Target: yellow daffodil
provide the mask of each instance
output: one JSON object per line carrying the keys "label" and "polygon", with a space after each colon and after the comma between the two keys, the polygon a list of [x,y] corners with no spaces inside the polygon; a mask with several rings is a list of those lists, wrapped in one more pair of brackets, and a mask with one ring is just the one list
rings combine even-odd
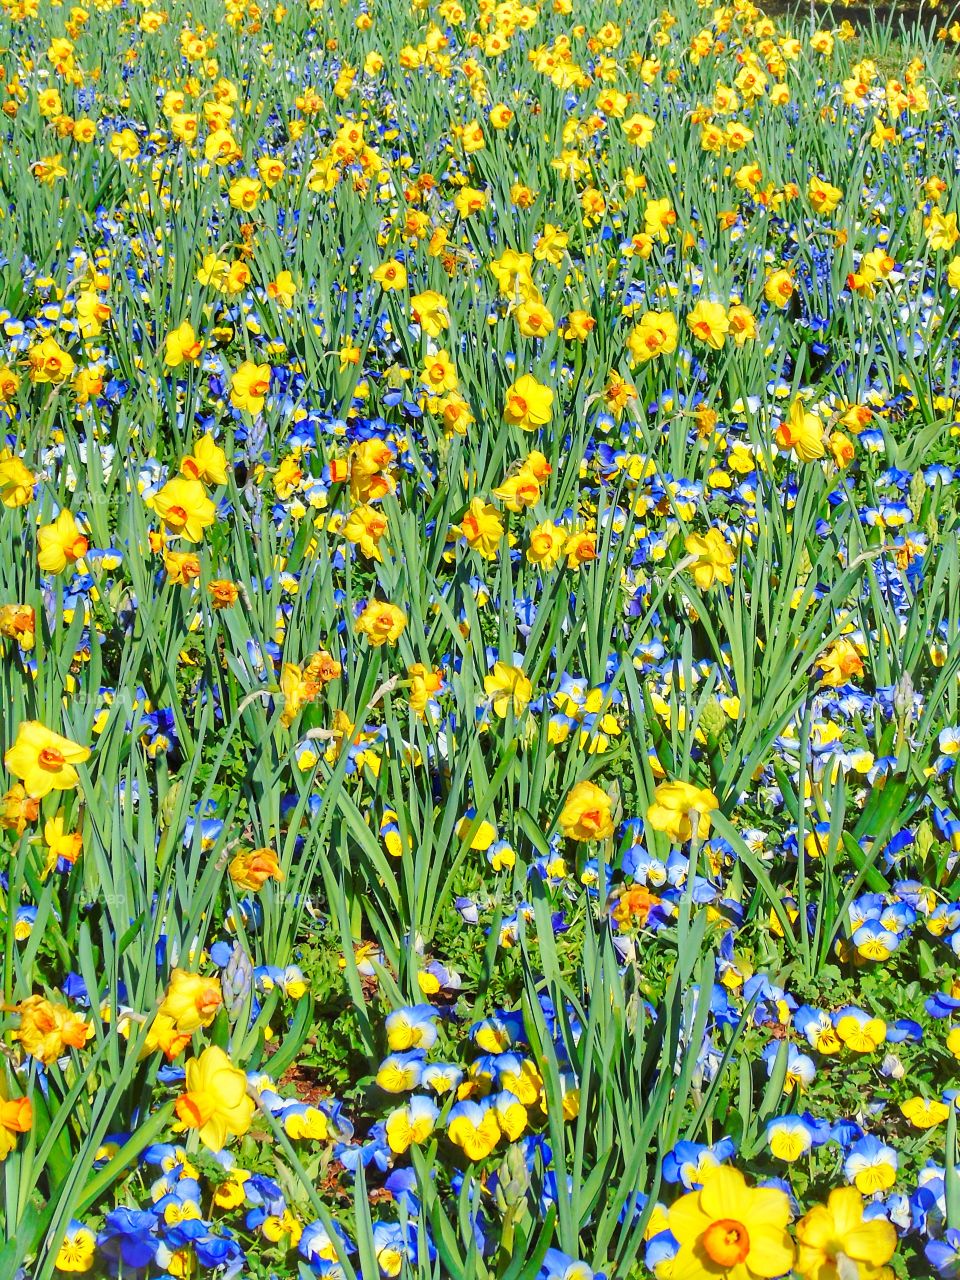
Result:
{"label": "yellow daffodil", "polygon": [[186,1090],[176,1101],[175,1107],[181,1129],[196,1129],[202,1142],[213,1151],[221,1151],[231,1136],[242,1136],[249,1129],[255,1109],[253,1099],[248,1095],[246,1075],[234,1066],[224,1051],[216,1046],[208,1046],[199,1057],[190,1059],[186,1065]]}
{"label": "yellow daffodil", "polygon": [[27,721],[20,724],[15,741],[5,754],[4,763],[7,770],[22,781],[26,794],[34,798],[42,798],[52,790],[72,790],[77,786],[79,779],[75,766],[88,761],[90,750],[48,729],[39,721]]}

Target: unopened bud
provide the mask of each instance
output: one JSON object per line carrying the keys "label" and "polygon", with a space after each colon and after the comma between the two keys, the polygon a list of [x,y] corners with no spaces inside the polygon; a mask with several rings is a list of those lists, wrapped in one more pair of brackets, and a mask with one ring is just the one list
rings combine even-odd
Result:
{"label": "unopened bud", "polygon": [[229,961],[223,972],[221,982],[224,1005],[231,1022],[236,1022],[241,1015],[245,998],[249,991],[253,980],[253,971],[251,961],[238,942],[234,947]]}
{"label": "unopened bud", "polygon": [[914,472],[909,488],[908,503],[915,522],[919,525],[923,503],[927,493],[927,486],[922,470]]}
{"label": "unopened bud", "polygon": [[905,671],[896,685],[893,702],[895,714],[902,721],[906,721],[911,715],[913,710],[914,688],[913,682],[909,672]]}
{"label": "unopened bud", "polygon": [[530,1175],[521,1144],[511,1142],[497,1171],[496,1192],[496,1201],[501,1213],[505,1213],[508,1209],[516,1209],[525,1204],[530,1184]]}
{"label": "unopened bud", "polygon": [[700,719],[700,727],[709,739],[717,740],[726,726],[728,719],[717,697],[710,697],[703,709]]}
{"label": "unopened bud", "polygon": [[924,819],[917,827],[915,835],[915,847],[921,861],[925,860],[935,841],[934,831],[929,819]]}

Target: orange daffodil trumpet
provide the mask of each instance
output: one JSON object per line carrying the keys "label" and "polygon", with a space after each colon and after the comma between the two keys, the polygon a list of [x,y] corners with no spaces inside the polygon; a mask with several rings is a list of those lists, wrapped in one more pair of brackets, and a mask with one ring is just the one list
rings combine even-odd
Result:
{"label": "orange daffodil trumpet", "polygon": [[358,634],[365,635],[372,647],[379,647],[385,644],[394,646],[408,623],[405,612],[397,606],[385,601],[371,600],[364,608],[355,623],[355,630]]}
{"label": "orange daffodil trumpet", "polygon": [[386,514],[381,510],[368,504],[361,504],[352,510],[339,531],[346,540],[357,547],[363,556],[382,562],[380,543],[388,531],[388,519]]}
{"label": "orange daffodil trumpet", "polygon": [[21,1019],[14,1035],[29,1055],[45,1065],[55,1062],[64,1054],[67,1048],[81,1049],[94,1034],[94,1026],[65,1005],[34,994],[22,1001],[17,1008]]}
{"label": "orange daffodil trumpet", "polygon": [[28,796],[22,784],[18,782],[0,798],[0,828],[13,831],[19,836],[23,834],[29,824],[33,824],[39,816],[40,800]]}
{"label": "orange daffodil trumpet", "polygon": [[[179,468],[180,474],[169,479],[157,492],[147,499],[147,504],[160,517],[164,536],[196,543],[202,542],[205,531],[216,521],[216,507],[206,489],[226,484],[228,478],[226,453],[209,432],[198,439],[192,450],[181,459]],[[167,568],[172,580],[186,584],[198,577],[200,572],[199,559],[176,553],[167,557]],[[162,549],[162,538],[156,549]]]}
{"label": "orange daffodil trumpet", "polygon": [[182,1031],[191,1033],[199,1028],[209,1026],[222,1003],[220,978],[203,976],[177,968],[171,974],[167,990],[159,1010],[160,1014],[170,1017]]}
{"label": "orange daffodil trumpet", "polygon": [[821,685],[835,688],[848,682],[853,678],[864,675],[864,664],[861,656],[853,642],[845,637],[840,637],[827,652],[817,659],[816,665],[821,673]]}
{"label": "orange daffodil trumpet", "polygon": [[765,282],[764,289],[764,296],[768,303],[778,309],[785,309],[792,299],[795,289],[794,281],[789,272],[784,269],[778,269],[769,274]]}
{"label": "orange daffodil trumpet", "polygon": [[822,216],[826,216],[834,212],[843,197],[843,190],[814,175],[810,180],[808,187],[808,198],[815,211]]}
{"label": "orange daffodil trumpet", "polygon": [[45,867],[41,873],[41,880],[46,879],[61,860],[71,866],[78,860],[82,849],[82,834],[80,830],[64,831],[64,817],[59,814],[45,822],[43,833],[44,842],[49,850]]}
{"label": "orange daffodil trumpet", "polygon": [[268,847],[254,850],[243,850],[232,859],[229,868],[229,875],[236,886],[251,892],[259,892],[270,879],[280,882],[284,881],[284,873],[280,867],[276,852]]}
{"label": "orange daffodil trumpet", "polygon": [[255,1105],[247,1090],[247,1079],[244,1073],[233,1065],[225,1052],[217,1046],[208,1046],[199,1057],[188,1060],[185,1070],[185,1090],[176,1101],[175,1108],[181,1130],[193,1129],[197,1131],[202,1142],[212,1151],[222,1151],[231,1136],[241,1136],[247,1132],[252,1121]]}
{"label": "orange daffodil trumpet", "polygon": [[707,1175],[701,1188],[681,1197],[668,1210],[668,1226],[680,1247],[671,1265],[670,1280],[768,1280],[785,1275],[794,1264],[795,1248],[786,1229],[791,1216],[790,1200],[780,1188],[751,1188],[739,1171],[728,1166],[719,1166]]}
{"label": "orange daffodil trumpet", "polygon": [[718,350],[722,348],[727,334],[730,328],[730,323],[726,308],[721,303],[701,299],[687,318],[687,326],[694,338],[712,349]]}
{"label": "orange daffodil trumpet", "polygon": [[0,1162],[4,1161],[15,1148],[18,1135],[29,1133],[33,1122],[33,1106],[29,1097],[4,1098],[0,1095]]}
{"label": "orange daffodil trumpet", "polygon": [[41,527],[38,533],[38,565],[41,571],[58,575],[81,559],[89,549],[88,539],[81,531],[72,513],[65,508],[51,524]]}
{"label": "orange daffodil trumpet", "polygon": [[509,387],[506,396],[503,412],[503,420],[528,432],[544,426],[551,420],[554,394],[550,388],[540,383],[531,375],[525,374]]}
{"label": "orange daffodil trumpet", "polygon": [[458,530],[459,534],[471,549],[475,550],[485,559],[493,559],[497,554],[504,532],[504,527],[498,510],[491,504],[480,498],[473,498],[462,518]]}
{"label": "orange daffodil trumpet", "polygon": [[73,790],[80,781],[75,766],[86,762],[90,756],[90,750],[48,729],[39,721],[27,721],[20,724],[14,744],[5,752],[4,763],[9,772],[22,781],[26,794],[35,799],[41,799],[53,790]]}
{"label": "orange daffodil trumpet", "polygon": [[[319,697],[325,685],[339,678],[342,671],[341,664],[325,651],[319,651],[311,656],[304,666],[290,662],[283,662],[280,679],[280,691],[283,697],[281,724],[285,727],[290,727],[304,707]],[[260,853],[270,852],[261,849]]]}
{"label": "orange daffodil trumpet", "polygon": [[435,700],[444,688],[444,672],[439,668],[432,670],[422,663],[414,663],[408,669],[407,674],[409,681],[408,701],[411,708],[420,719],[424,719],[429,711],[435,707]]}
{"label": "orange daffodil trumpet", "polygon": [[613,834],[614,826],[612,812],[612,802],[608,794],[594,783],[584,780],[576,784],[569,794],[560,814],[559,823],[564,836],[577,841],[590,842],[606,839]]}
{"label": "orange daffodil trumpet", "polygon": [[271,366],[265,363],[258,365],[251,361],[244,361],[231,377],[230,401],[234,407],[246,411],[255,416],[262,412],[271,381]]}
{"label": "orange daffodil trumpet", "polygon": [[152,498],[151,505],[159,516],[167,534],[194,542],[202,541],[204,530],[214,523],[216,516],[216,509],[200,480],[175,477],[167,482]]}
{"label": "orange daffodil trumpet", "polygon": [[189,1044],[195,1031],[210,1026],[222,1004],[222,993],[219,977],[206,977],[177,968],[172,971],[167,990],[150,1027],[144,1047],[144,1054],[160,1049],[169,1061],[173,1061]]}
{"label": "orange daffodil trumpet", "polygon": [[180,464],[180,472],[187,480],[199,480],[209,486],[219,486],[227,483],[227,459],[224,451],[215,441],[214,437],[208,432],[197,441],[191,453],[184,456]]}
{"label": "orange daffodil trumpet", "polygon": [[819,417],[815,414],[807,411],[800,399],[796,399],[791,406],[788,417],[776,430],[774,438],[779,449],[792,452],[800,462],[812,462],[823,457],[826,450],[824,440],[824,427]]}
{"label": "orange daffodil trumpet", "polygon": [[186,321],[166,335],[164,347],[164,364],[170,368],[178,368],[184,364],[191,364],[198,360],[203,350],[203,342],[199,340],[192,325]]}
{"label": "orange daffodil trumpet", "polygon": [[675,318],[670,312],[647,312],[642,317],[639,323],[630,333],[627,338],[627,346],[631,365],[644,364],[658,356],[671,354],[676,350],[678,339],[678,326]]}
{"label": "orange daffodil trumpet", "polygon": [[15,603],[0,605],[0,636],[13,641],[24,651],[29,651],[35,646],[36,618],[35,611],[30,605]]}

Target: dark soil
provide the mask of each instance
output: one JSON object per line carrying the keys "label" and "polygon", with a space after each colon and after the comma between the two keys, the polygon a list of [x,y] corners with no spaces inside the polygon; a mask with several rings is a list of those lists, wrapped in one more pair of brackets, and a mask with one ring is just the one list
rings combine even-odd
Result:
{"label": "dark soil", "polygon": [[331,1097],[331,1090],[319,1082],[318,1074],[307,1066],[296,1064],[290,1067],[281,1077],[280,1084],[287,1087],[293,1087],[300,1101],[310,1105]]}
{"label": "dark soil", "polygon": [[[821,27],[835,26],[846,19],[859,31],[867,31],[874,25],[882,29],[892,22],[894,32],[915,30],[919,27],[932,34],[960,19],[960,5],[953,0],[933,6],[913,3],[876,5],[858,3],[844,4],[813,4],[817,25]],[[790,15],[797,23],[809,18],[811,5],[803,0],[768,0],[760,7],[772,16]]]}

